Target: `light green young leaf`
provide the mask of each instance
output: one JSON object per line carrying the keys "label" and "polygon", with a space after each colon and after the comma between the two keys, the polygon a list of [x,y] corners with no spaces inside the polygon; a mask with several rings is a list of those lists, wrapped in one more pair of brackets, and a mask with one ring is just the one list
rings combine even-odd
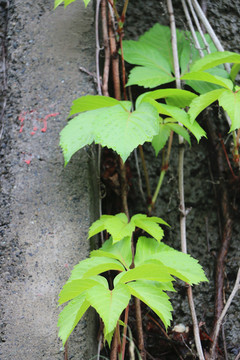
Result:
{"label": "light green young leaf", "polygon": [[155,239],[152,239],[144,237],[140,237],[137,242],[136,253],[134,261],[136,267],[143,265],[147,262],[154,259],[159,261],[166,266],[169,273],[190,284],[197,284],[202,281],[208,281],[201,266],[199,265],[198,261],[193,258],[189,255],[178,251],[162,243],[157,243]]}
{"label": "light green young leaf", "polygon": [[104,242],[103,246],[98,250],[92,251],[91,253],[91,257],[108,257],[113,258],[118,260],[123,264],[126,269],[128,269],[132,262],[131,241],[131,240],[130,236],[129,236],[116,243],[112,244],[112,238],[111,238]]}
{"label": "light green young leaf", "polygon": [[66,306],[64,308],[60,314],[59,317],[57,326],[60,327],[59,334],[58,334],[61,339],[63,343],[64,346],[69,336],[81,318],[87,310],[89,308],[90,304],[86,299],[86,293],[82,293],[82,294],[73,300]]}
{"label": "light green young leaf", "polygon": [[[188,115],[184,110],[179,108],[175,106],[167,105],[158,103],[156,106],[159,112],[162,114],[168,115],[183,125],[192,132],[192,133],[196,138],[198,142],[202,137],[206,137],[206,133],[196,121],[192,123],[191,124],[190,119]],[[192,103],[191,104],[196,100],[194,99]]]}
{"label": "light green young leaf", "polygon": [[162,228],[157,224],[160,224],[169,225],[161,219],[157,217],[147,217],[147,215],[141,214],[136,214],[138,215],[134,215],[131,219],[131,223],[135,224],[135,226],[140,228],[142,229],[159,241],[161,240],[164,234]]}
{"label": "light green young leaf", "polygon": [[240,54],[239,54],[232,52],[225,51],[223,52],[216,52],[209,54],[202,58],[196,61],[191,67],[191,72],[199,71],[203,71],[217,66],[221,64],[228,63],[240,63]]}
{"label": "light green young leaf", "polygon": [[114,243],[119,241],[125,237],[131,237],[132,233],[134,230],[134,224],[128,222],[128,218],[127,217],[124,213],[119,213],[121,214],[113,215],[105,215],[101,216],[101,218],[93,223],[89,230],[89,238],[106,229],[108,233],[110,233],[112,237]]}
{"label": "light green young leaf", "polygon": [[62,304],[78,296],[84,292],[88,289],[99,284],[99,283],[105,285],[103,286],[108,287],[108,285],[107,281],[104,277],[100,276],[97,275],[90,278],[85,279],[81,279],[69,281],[64,285],[62,290],[59,295],[59,304]]}
{"label": "light green young leaf", "polygon": [[231,125],[230,132],[236,130],[240,128],[240,91],[236,92],[228,91],[226,91],[220,95],[218,99],[219,101],[219,105],[223,107],[223,108],[228,114],[230,118],[232,123]]}
{"label": "light green young leaf", "polygon": [[109,340],[108,334],[112,333],[116,326],[118,320],[122,312],[127,306],[129,302],[131,296],[130,292],[128,288],[125,284],[119,284],[112,290],[106,289],[106,287],[99,285],[87,290],[86,298],[89,303],[93,306],[98,313],[102,319],[104,323],[104,335],[108,342],[110,347],[111,338]]}
{"label": "light green young leaf", "polygon": [[194,80],[208,82],[212,83],[231,90],[233,89],[233,85],[232,81],[219,76],[215,76],[209,73],[201,71],[196,71],[194,72],[190,72],[181,77],[182,80]]}
{"label": "light green young leaf", "polygon": [[184,138],[189,144],[190,146],[191,144],[190,137],[188,132],[184,127],[177,124],[171,123],[167,123],[166,126],[167,126],[173,131]]}
{"label": "light green young leaf", "polygon": [[157,260],[151,259],[151,261],[141,264],[132,269],[129,270],[116,276],[114,280],[114,286],[119,283],[126,283],[130,281],[141,280],[147,280],[154,281],[165,282],[169,283],[175,279],[170,275],[168,268],[159,261]]}
{"label": "light green young leaf", "polygon": [[240,64],[234,64],[231,70],[230,75],[231,80],[234,82],[238,73],[240,70]]}
{"label": "light green young leaf", "polygon": [[197,95],[189,91],[180,89],[161,89],[142,94],[137,98],[136,103],[136,108],[143,102],[148,100],[149,99],[155,99],[153,100],[160,99],[166,99],[167,103],[170,105],[172,105],[183,108],[189,105],[193,99],[197,97]]}
{"label": "light green young leaf", "polygon": [[190,105],[190,107],[188,113],[191,122],[193,123],[197,116],[207,107],[218,99],[220,95],[226,92],[226,89],[218,89],[199,96],[195,99],[194,99]]}
{"label": "light green young leaf", "polygon": [[124,162],[132,151],[139,145],[147,141],[151,142],[154,135],[158,133],[159,126],[158,119],[158,114],[155,108],[149,104],[143,103],[136,111],[132,112],[126,110],[121,105],[117,105],[105,108],[88,111],[80,114],[70,121],[60,133],[60,145],[62,148],[65,160],[65,165],[68,163],[74,153],[84,146],[89,145],[94,141],[98,144],[111,148],[117,152],[122,158]]}
{"label": "light green young leaf", "polygon": [[[111,97],[96,95],[87,95],[79,98],[73,101],[73,104],[71,108],[70,115],[69,113],[70,116],[78,113],[96,109],[114,106],[123,103],[123,107],[125,102],[121,102]],[[126,109],[129,109],[129,106],[131,106],[131,102],[126,102]]]}
{"label": "light green young leaf", "polygon": [[142,86],[146,88],[153,88],[174,81],[175,78],[173,77],[171,73],[167,73],[161,69],[157,68],[149,67],[145,67],[135,66],[130,72],[127,84],[125,85],[128,86],[137,85]]}
{"label": "light green young leaf", "polygon": [[173,309],[169,299],[168,295],[162,291],[159,287],[153,285],[153,283],[144,281],[138,281],[132,282],[127,284],[128,287],[132,295],[138,298],[150,307],[160,318],[163,322],[166,328],[170,325],[170,321],[172,320],[172,315],[171,313]]}
{"label": "light green young leaf", "polygon": [[152,141],[152,145],[155,151],[155,155],[158,156],[158,154],[160,151],[164,147],[167,142],[171,132],[171,129],[167,126],[164,124],[160,124],[159,133],[155,136],[154,137]]}
{"label": "light green young leaf", "polygon": [[95,258],[89,258],[82,261],[80,261],[80,263],[75,266],[68,281],[76,280],[78,279],[89,278],[109,270],[114,270],[123,271],[125,270],[122,264],[118,261],[114,259],[102,257],[99,257]]}

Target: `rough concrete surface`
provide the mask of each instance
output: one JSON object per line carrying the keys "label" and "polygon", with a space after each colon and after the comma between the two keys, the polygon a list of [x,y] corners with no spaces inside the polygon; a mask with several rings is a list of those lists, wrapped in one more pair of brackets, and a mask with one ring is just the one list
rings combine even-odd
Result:
{"label": "rough concrete surface", "polygon": [[[2,199],[6,199],[2,214],[1,228],[2,302],[1,333],[2,337],[0,360],[14,360],[63,359],[62,343],[58,340],[57,319],[60,310],[57,307],[58,293],[67,279],[74,264],[88,256],[89,245],[87,239],[87,233],[90,222],[89,204],[90,202],[88,174],[88,155],[84,150],[77,154],[68,166],[64,169],[62,156],[59,146],[59,133],[65,124],[72,100],[87,93],[94,93],[94,87],[89,76],[79,72],[79,65],[94,71],[93,9],[90,5],[86,10],[81,2],[74,3],[64,10],[63,5],[53,12],[53,1],[30,2],[26,0],[10,2],[8,39],[9,43],[9,97],[4,130],[2,154],[4,158],[1,187]],[[77,334],[72,336],[69,342],[69,359],[90,359],[94,354],[93,318],[89,315],[87,320],[83,319],[77,330]]]}

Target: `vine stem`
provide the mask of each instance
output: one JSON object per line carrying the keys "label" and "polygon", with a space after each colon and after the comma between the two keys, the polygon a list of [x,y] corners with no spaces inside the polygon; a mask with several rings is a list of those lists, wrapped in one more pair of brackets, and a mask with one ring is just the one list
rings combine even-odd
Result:
{"label": "vine stem", "polygon": [[213,340],[213,344],[211,350],[210,356],[212,360],[215,359],[215,351],[217,343],[217,341],[220,329],[224,318],[234,298],[236,294],[240,288],[240,269],[239,267],[235,283],[232,291],[225,305],[219,318],[218,319],[215,329],[212,339]]}
{"label": "vine stem", "polygon": [[[181,240],[181,244],[182,252],[187,253],[186,226],[186,215],[184,193],[184,141],[183,137],[179,136],[179,143],[180,147],[179,152],[179,164],[178,168],[179,176],[179,183],[180,205],[180,222]],[[172,39],[172,49],[173,53],[174,69],[176,80],[176,88],[181,89],[180,74],[177,46],[176,26],[175,23],[174,12],[171,0],[167,0],[167,4],[170,20],[170,24]],[[189,286],[187,293],[192,317],[193,325],[194,336],[197,350],[198,354],[200,360],[204,360],[203,350],[202,349],[197,318],[192,294],[192,290]]]}

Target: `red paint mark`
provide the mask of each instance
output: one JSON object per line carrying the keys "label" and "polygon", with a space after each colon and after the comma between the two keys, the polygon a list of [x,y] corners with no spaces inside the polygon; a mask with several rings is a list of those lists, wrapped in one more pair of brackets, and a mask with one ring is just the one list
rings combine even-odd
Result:
{"label": "red paint mark", "polygon": [[37,132],[33,131],[29,134],[33,135]]}
{"label": "red paint mark", "polygon": [[31,162],[30,158],[29,160],[24,160],[27,165],[29,165]]}
{"label": "red paint mark", "polygon": [[26,113],[27,113],[26,111],[22,111],[19,116],[18,119],[20,122],[21,123],[19,131],[20,134],[23,130],[24,122]]}
{"label": "red paint mark", "polygon": [[65,265],[64,263],[64,267],[67,268],[70,266],[66,263]]}
{"label": "red paint mark", "polygon": [[47,122],[48,118],[57,116],[58,115],[60,114],[58,113],[53,113],[46,115],[42,121],[43,121],[44,125],[44,126],[41,130],[41,132],[46,132],[47,130]]}

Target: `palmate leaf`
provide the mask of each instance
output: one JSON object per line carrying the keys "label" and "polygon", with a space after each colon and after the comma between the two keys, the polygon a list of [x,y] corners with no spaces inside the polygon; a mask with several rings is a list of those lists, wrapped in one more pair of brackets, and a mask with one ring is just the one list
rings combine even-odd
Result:
{"label": "palmate leaf", "polygon": [[147,101],[150,99],[158,100],[163,99],[165,99],[168,104],[183,108],[190,105],[191,101],[195,98],[197,97],[197,95],[189,91],[180,89],[160,89],[142,94],[137,98],[136,103],[136,108],[143,102]]}
{"label": "palmate leaf", "polygon": [[232,90],[233,88],[233,84],[231,80],[218,76],[215,75],[215,76],[209,73],[201,71],[196,71],[194,72],[192,71],[188,73],[181,77],[181,79],[186,80],[195,80],[200,81],[214,83],[212,84],[218,85],[224,88]]}
{"label": "palmate leaf", "polygon": [[[78,113],[101,108],[109,107],[121,104],[121,102],[120,102],[114,98],[105,96],[95,95],[87,95],[73,101],[73,104],[71,108],[70,115],[69,113],[70,116]],[[123,102],[123,106],[128,103]],[[130,102],[129,101],[128,106],[130,106]]]}
{"label": "palmate leaf", "polygon": [[108,257],[116,259],[120,261],[124,266],[127,270],[129,268],[132,262],[131,242],[131,238],[130,237],[126,237],[122,239],[122,240],[118,242],[113,244],[111,236],[107,241],[105,241],[103,245],[99,250],[95,250],[91,252],[91,257]]}
{"label": "palmate leaf", "polygon": [[209,54],[202,58],[194,62],[194,63],[191,67],[191,72],[196,71],[203,71],[217,66],[226,63],[240,63],[240,54],[239,54],[232,52],[225,51],[223,52],[216,52]]}
{"label": "palmate leaf", "polygon": [[115,286],[120,283],[127,283],[131,281],[140,280],[146,280],[162,282],[166,282],[168,283],[174,280],[174,279],[170,274],[167,267],[160,262],[161,261],[151,259],[148,263],[144,263],[137,266],[136,267],[125,272],[123,272],[116,276],[114,280],[114,286]]}
{"label": "palmate leaf", "polygon": [[106,229],[111,235],[112,237],[113,243],[119,241],[125,237],[131,237],[133,231],[134,231],[135,227],[133,223],[129,222],[127,216],[123,213],[119,213],[121,214],[111,215],[105,215],[101,216],[101,218],[93,223],[89,230],[89,238]]}
{"label": "palmate leaf", "polygon": [[90,304],[86,299],[86,292],[80,295],[73,300],[67,305],[64,308],[61,312],[59,316],[58,323],[58,327],[60,327],[59,333],[58,335],[61,339],[63,343],[63,345],[65,344],[69,336],[83,315],[87,310],[89,308]]}
{"label": "palmate leaf", "polygon": [[230,75],[231,80],[234,82],[238,73],[240,70],[240,64],[234,64],[231,70]]}
{"label": "palmate leaf", "polygon": [[135,66],[130,72],[127,84],[126,86],[137,85],[142,86],[146,88],[153,88],[174,81],[175,78],[173,77],[171,73],[167,73],[161,69],[157,68],[149,67],[145,67]]}
{"label": "palmate leaf", "polygon": [[232,123],[231,125],[230,132],[240,128],[240,91],[236,92],[228,91],[226,91],[220,95],[218,99],[219,101],[219,105],[223,107],[223,108],[228,114],[230,118]]}
{"label": "palmate leaf", "polygon": [[194,99],[190,105],[190,107],[188,113],[191,122],[193,123],[196,118],[203,110],[214,102],[218,99],[220,95],[226,92],[226,89],[222,88],[220,89],[214,90],[205,94],[201,95],[195,99]]}
{"label": "palmate leaf", "polygon": [[128,283],[127,285],[132,295],[138,298],[150,307],[160,318],[163,322],[166,328],[170,325],[170,321],[172,320],[172,315],[171,313],[173,309],[169,299],[168,295],[162,291],[159,287],[151,282],[143,281],[139,281]]}
{"label": "palmate leaf", "polygon": [[127,306],[130,300],[131,294],[128,288],[125,284],[119,284],[112,290],[110,290],[104,286],[98,285],[92,288],[87,291],[86,299],[95,309],[98,313],[102,319],[104,323],[104,335],[108,342],[110,347],[111,339],[108,335],[113,333],[113,331],[122,312]]}
{"label": "palmate leaf", "polygon": [[78,296],[84,292],[88,289],[99,284],[99,283],[104,285],[107,286],[107,281],[104,277],[100,276],[97,275],[90,278],[84,279],[80,279],[69,281],[64,285],[62,290],[59,295],[59,304],[62,304]]}
{"label": "palmate leaf", "polygon": [[161,219],[157,217],[147,217],[147,215],[141,214],[136,214],[138,215],[134,215],[131,219],[131,222],[135,224],[135,226],[140,228],[147,232],[149,234],[153,236],[157,241],[161,240],[164,234],[162,228],[157,224],[163,224],[168,226],[168,224]]}
{"label": "palmate leaf", "polygon": [[158,243],[155,239],[143,237],[139,237],[137,244],[136,253],[134,261],[136,268],[141,265],[148,264],[150,260],[156,260],[160,261],[163,265],[167,267],[169,273],[190,284],[197,284],[202,281],[208,281],[201,266],[199,265],[198,261],[193,258],[189,255],[178,251],[162,243]]}
{"label": "palmate leaf", "polygon": [[89,278],[109,270],[114,270],[123,271],[124,269],[123,265],[118,261],[117,260],[106,257],[99,257],[95,258],[89,258],[82,261],[80,261],[80,263],[75,266],[68,281],[76,280],[80,279]]}
{"label": "palmate leaf", "polygon": [[[54,9],[62,3],[64,2],[64,7],[68,6],[70,4],[75,1],[77,0],[55,0],[54,5]],[[91,0],[83,0],[83,1],[85,5],[86,8],[87,6]]]}
{"label": "palmate leaf", "polygon": [[158,224],[168,225],[165,221],[160,218],[156,217],[148,217],[143,214],[138,214],[133,216],[129,223],[125,214],[123,213],[113,215],[102,215],[99,220],[95,221],[90,228],[89,233],[89,237],[93,236],[102,231],[106,229],[111,235],[113,244],[118,241],[126,237],[131,237],[136,226],[144,230],[148,233],[153,236],[154,236],[159,242],[163,235],[163,231]]}
{"label": "palmate leaf", "polygon": [[141,104],[137,110],[130,112],[130,106],[129,102],[121,102],[121,104],[94,110],[87,111],[78,115],[67,124],[60,134],[60,145],[62,148],[65,160],[65,165],[68,163],[73,154],[83,147],[90,144],[94,141],[98,144],[111,148],[117,152],[122,158],[124,162],[130,154],[138,145],[148,141],[151,142],[154,135],[158,133],[159,126],[158,119],[158,114],[155,108],[148,103]]}
{"label": "palmate leaf", "polygon": [[160,126],[158,134],[155,136],[154,137],[152,141],[152,145],[155,151],[155,152],[156,157],[160,151],[161,150],[163,149],[167,142],[171,132],[171,129],[167,126],[164,124],[160,124]]}

